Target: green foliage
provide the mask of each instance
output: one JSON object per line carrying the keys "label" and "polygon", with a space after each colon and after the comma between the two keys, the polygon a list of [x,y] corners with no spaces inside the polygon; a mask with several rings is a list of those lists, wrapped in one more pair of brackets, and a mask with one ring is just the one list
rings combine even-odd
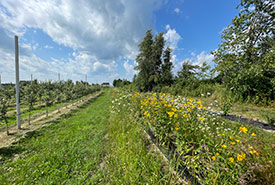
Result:
{"label": "green foliage", "polygon": [[259,96],[262,100],[266,98],[273,100],[275,97],[274,85],[275,77],[275,67],[274,63],[275,53],[274,9],[274,4],[272,0],[261,0],[257,1],[251,0],[241,0],[240,6],[242,7],[238,15],[232,20],[232,24],[227,27],[223,32],[222,36],[223,40],[218,49],[212,53],[215,57],[214,61],[216,62],[217,66],[215,69],[219,74],[223,82],[225,82],[228,88],[232,90],[237,95],[245,99],[249,96]]}
{"label": "green foliage", "polygon": [[131,82],[125,79],[120,80],[122,79],[115,79],[113,82],[113,86],[116,87],[123,87],[128,85],[132,83]]}
{"label": "green foliage", "polygon": [[0,88],[0,126],[3,121],[6,125],[6,131],[8,135],[9,133],[8,128],[7,111],[11,98],[9,93],[6,89],[2,88]]}
{"label": "green foliage", "polygon": [[178,73],[177,77],[175,78],[175,82],[173,86],[173,90],[172,94],[180,94],[186,96],[199,96],[202,94],[210,93],[214,90],[211,90],[213,85],[212,86],[213,80],[209,79],[210,76],[209,71],[210,66],[205,62],[204,62],[202,66],[194,65],[189,62],[191,61],[186,60],[182,65],[182,69]]}
{"label": "green foliage", "polygon": [[172,68],[171,57],[170,58],[171,53],[171,49],[169,47],[164,51],[165,41],[163,36],[163,32],[160,33],[153,38],[152,31],[148,30],[143,40],[139,45],[139,49],[140,53],[136,57],[137,66],[134,68],[139,71],[138,75],[133,80],[136,86],[139,91],[152,91],[154,87],[167,85],[172,82],[172,71],[171,73]]}
{"label": "green foliage", "polygon": [[266,120],[269,125],[274,126],[275,126],[275,115],[268,114],[264,114],[263,116],[265,120]]}
{"label": "green foliage", "polygon": [[[23,121],[28,117],[29,122],[30,124],[31,115],[37,116],[42,114],[45,110],[47,114],[48,111],[54,110],[68,104],[69,101],[75,100],[88,95],[97,91],[101,90],[101,86],[93,84],[91,85],[83,81],[74,83],[70,80],[66,81],[52,82],[38,82],[36,79],[32,82],[24,82],[20,83],[20,96],[21,118]],[[5,96],[7,96],[9,100],[7,106],[7,121],[8,125],[13,125],[16,121],[16,114],[10,112],[15,110],[15,85],[9,84],[4,84],[0,90],[0,91],[5,92]],[[3,120],[0,122],[4,122]]]}
{"label": "green foliage", "polygon": [[232,107],[232,99],[229,97],[222,97],[222,101],[221,99],[222,104],[221,108],[223,112],[223,113],[226,117],[230,111]]}
{"label": "green foliage", "polygon": [[30,125],[30,121],[31,111],[32,111],[34,107],[33,108],[35,101],[36,103],[37,96],[36,98],[37,90],[37,81],[35,81],[28,84],[24,87],[25,96],[24,97],[26,102],[28,106],[29,118],[29,123]]}
{"label": "green foliage", "polygon": [[139,49],[140,53],[137,55],[136,60],[136,61],[138,65],[134,68],[139,71],[138,75],[136,79],[136,84],[138,88],[138,90],[143,91],[147,91],[152,89],[150,82],[151,74],[153,70],[152,65],[152,57],[153,53],[152,49],[153,41],[153,36],[151,30],[146,31],[146,35],[143,40],[139,45]]}
{"label": "green foliage", "polygon": [[161,66],[161,85],[164,86],[168,86],[172,84],[173,82],[173,76],[172,72],[173,64],[171,61],[171,55],[172,49],[169,48],[171,47],[167,47],[165,51],[164,50],[163,63]]}

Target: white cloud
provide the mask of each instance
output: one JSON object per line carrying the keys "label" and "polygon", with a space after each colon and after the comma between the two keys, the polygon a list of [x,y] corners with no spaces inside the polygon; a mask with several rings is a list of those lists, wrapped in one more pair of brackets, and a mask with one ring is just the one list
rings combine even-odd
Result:
{"label": "white cloud", "polygon": [[248,10],[251,12],[255,10],[255,6],[252,6],[248,7]]}
{"label": "white cloud", "polygon": [[[14,66],[12,65],[14,60],[13,51],[14,47],[13,35],[17,34],[21,41],[26,42],[20,44],[20,65],[22,73],[20,74],[22,78],[29,78],[30,73],[35,73],[35,76],[41,80],[50,79],[57,79],[57,74],[60,72],[64,79],[70,78],[76,80],[81,80],[87,73],[89,78],[98,82],[102,79],[105,81],[111,80],[118,75],[116,61],[124,59],[134,59],[138,51],[137,45],[142,39],[147,29],[154,29],[154,17],[153,12],[159,8],[164,0],[118,0],[114,1],[102,0],[81,0],[77,1],[73,0],[48,1],[40,0],[0,0],[0,23],[0,73],[5,75],[6,81],[13,81]],[[73,48],[72,58],[64,59],[53,58],[49,61],[45,61],[32,53],[39,45],[43,48],[42,43],[35,43],[29,44],[23,35],[30,29],[34,29],[30,32],[37,37],[42,33],[35,30],[41,30],[48,35],[58,44]],[[53,46],[45,45],[44,48],[50,49]],[[132,67],[128,62],[128,71]],[[58,50],[63,50],[60,46]],[[6,62],[10,63],[7,66]]]}
{"label": "white cloud", "polygon": [[[49,61],[43,60],[34,55],[29,56],[25,55],[20,56],[19,62],[20,68],[20,80],[30,80],[30,74],[33,74],[34,78],[42,81],[47,80],[57,80],[58,74],[59,72],[61,75],[61,79],[64,80],[70,79],[77,80],[84,80],[87,73],[88,75],[89,82],[94,83],[96,82],[101,83],[104,81],[109,81],[110,83],[113,79],[111,78],[112,74],[117,71],[117,66],[114,61],[108,64],[104,64],[97,61],[94,63],[95,59],[88,55],[84,53],[76,53],[74,59],[70,59],[65,60],[53,58]],[[2,82],[14,82],[15,77],[14,62],[14,55],[10,53],[6,52],[0,47],[0,73],[2,77]],[[29,45],[24,45],[27,47]]]}
{"label": "white cloud", "polygon": [[213,63],[214,56],[212,54],[208,54],[204,51],[201,52],[201,53],[197,55],[193,52],[191,52],[191,56],[193,57],[189,58],[188,58],[181,62],[181,66],[183,62],[187,60],[189,60],[192,64],[202,66],[202,65],[205,61],[208,65],[212,63]]}
{"label": "white cloud", "polygon": [[165,33],[164,37],[166,41],[167,45],[169,45],[173,50],[177,48],[179,46],[177,46],[179,41],[181,40],[181,36],[177,33],[175,29],[171,29],[170,25],[166,25],[167,32]]}
{"label": "white cloud", "polygon": [[179,8],[175,8],[174,11],[175,12],[178,14],[180,13],[180,9]]}
{"label": "white cloud", "polygon": [[36,43],[32,45],[32,49],[35,50],[38,48],[39,44],[40,43]]}
{"label": "white cloud", "polygon": [[44,48],[49,49],[53,49],[53,46],[45,45]]}
{"label": "white cloud", "polygon": [[126,70],[126,74],[129,76],[133,76],[137,71],[134,70],[134,66],[130,64],[129,63],[128,59],[127,61],[125,61],[123,65],[125,70]]}
{"label": "white cloud", "polygon": [[1,4],[5,7],[6,12],[0,8],[0,21],[3,27],[11,32],[23,35],[27,28],[40,28],[52,38],[56,42],[96,57],[99,60],[107,62],[119,59],[126,56],[130,58],[137,52],[137,45],[143,37],[146,30],[153,27],[153,11],[161,5],[162,1],[156,0],[135,0],[131,1],[121,0],[112,1],[92,0],[94,1],[84,0],[77,1],[71,0],[51,1],[37,0],[2,0]]}
{"label": "white cloud", "polygon": [[212,54],[208,54],[204,51],[203,51],[198,55],[196,57],[194,63],[195,65],[199,65],[200,67],[205,61],[208,65],[209,64],[213,61],[214,57]]}

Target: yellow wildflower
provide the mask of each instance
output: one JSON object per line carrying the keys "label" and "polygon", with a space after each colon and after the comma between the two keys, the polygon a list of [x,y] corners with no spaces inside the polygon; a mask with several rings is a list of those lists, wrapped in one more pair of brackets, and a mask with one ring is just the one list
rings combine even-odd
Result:
{"label": "yellow wildflower", "polygon": [[168,107],[172,107],[172,105],[170,104],[168,104]]}
{"label": "yellow wildflower", "polygon": [[174,108],[170,109],[175,112],[178,110]]}
{"label": "yellow wildflower", "polygon": [[245,158],[246,154],[242,153],[243,154],[238,154],[237,156],[237,160],[240,161],[241,161]]}
{"label": "yellow wildflower", "polygon": [[234,158],[230,157],[229,160],[230,162],[234,162]]}
{"label": "yellow wildflower", "polygon": [[237,143],[234,142],[230,142],[231,145],[235,145]]}
{"label": "yellow wildflower", "polygon": [[239,130],[245,133],[247,133],[248,129],[246,127],[242,126],[238,129],[241,129]]}
{"label": "yellow wildflower", "polygon": [[221,147],[225,149],[226,147],[227,149],[227,147],[224,143]]}
{"label": "yellow wildflower", "polygon": [[201,118],[200,116],[200,120],[203,121],[206,119],[202,117]]}
{"label": "yellow wildflower", "polygon": [[230,139],[233,140],[233,137],[231,136],[230,135]]}
{"label": "yellow wildflower", "polygon": [[257,135],[254,133],[252,133],[251,136],[255,137]]}
{"label": "yellow wildflower", "polygon": [[195,107],[195,105],[191,106],[192,109],[196,108]]}
{"label": "yellow wildflower", "polygon": [[174,129],[179,130],[179,128],[177,127]]}
{"label": "yellow wildflower", "polygon": [[211,159],[216,160],[216,157],[214,156],[211,157],[213,158]]}
{"label": "yellow wildflower", "polygon": [[177,118],[178,118],[178,114],[174,114],[174,117]]}
{"label": "yellow wildflower", "polygon": [[220,136],[225,136],[225,134],[223,133],[221,133]]}
{"label": "yellow wildflower", "polygon": [[176,113],[172,112],[168,112],[169,117],[174,117],[172,116]]}
{"label": "yellow wildflower", "polygon": [[238,144],[240,141],[240,140],[236,140]]}
{"label": "yellow wildflower", "polygon": [[189,112],[191,112],[191,109],[189,108],[186,110]]}
{"label": "yellow wildflower", "polygon": [[217,153],[215,154],[218,156],[221,154]]}

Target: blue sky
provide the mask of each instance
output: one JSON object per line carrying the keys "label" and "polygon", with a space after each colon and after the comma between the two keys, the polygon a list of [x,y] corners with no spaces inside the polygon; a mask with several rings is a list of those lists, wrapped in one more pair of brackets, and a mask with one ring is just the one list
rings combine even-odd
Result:
{"label": "blue sky", "polygon": [[211,51],[216,49],[221,41],[221,32],[239,12],[235,9],[240,0],[130,0],[55,0],[0,0],[0,72],[3,82],[14,82],[14,34],[18,35],[20,43],[20,79],[29,80],[32,73],[37,80],[57,80],[59,72],[61,75],[61,79],[84,80],[86,74],[90,83],[112,82],[115,78],[125,78],[131,80],[134,74],[135,58],[138,52],[138,44],[143,38],[146,30],[152,29],[154,34],[164,31],[166,43],[173,48],[172,60],[174,64],[174,73],[180,70],[183,61],[188,60],[195,64],[201,64],[205,61],[213,66]]}

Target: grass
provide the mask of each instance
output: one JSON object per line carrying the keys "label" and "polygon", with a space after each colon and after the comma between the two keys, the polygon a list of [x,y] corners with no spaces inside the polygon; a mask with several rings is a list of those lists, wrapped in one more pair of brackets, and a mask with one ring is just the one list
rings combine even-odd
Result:
{"label": "grass", "polygon": [[111,184],[176,184],[177,180],[168,169],[166,164],[164,164],[160,156],[152,150],[152,147],[146,138],[142,129],[142,125],[136,121],[136,115],[129,102],[127,96],[123,96],[118,93],[114,93],[113,98],[112,110],[107,141],[109,144],[108,156],[106,157],[108,173],[110,177],[109,182]]}
{"label": "grass", "polygon": [[[238,116],[242,116],[248,118],[254,119],[262,121],[267,122],[265,115],[274,115],[275,113],[275,104],[273,103],[272,102],[269,106],[261,105],[256,105],[251,103],[243,102],[237,101],[239,102],[236,102],[232,103],[232,107],[230,109],[229,113]],[[212,95],[208,97],[200,97],[200,98],[203,102],[203,104],[207,107],[212,107],[210,108],[216,111],[222,111],[222,98],[218,96],[215,94]]]}
{"label": "grass", "polygon": [[48,126],[36,131],[30,133],[23,139],[9,147],[0,149],[0,180],[1,184],[176,184],[176,180],[165,164],[160,156],[152,150],[152,146],[146,138],[142,130],[142,126],[136,122],[135,112],[127,108],[125,101],[125,106],[116,104],[120,111],[110,113],[111,90],[107,90],[103,95],[93,102],[87,104],[78,110],[73,112],[69,115],[63,116]]}
{"label": "grass", "polygon": [[59,120],[55,121],[49,126],[39,130],[32,132],[24,139],[8,148],[4,148],[0,149],[0,154],[1,158],[0,163],[0,180],[1,184],[90,184],[99,183],[104,177],[104,168],[99,168],[103,158],[105,149],[103,136],[106,131],[109,113],[109,101],[108,94],[100,97],[94,103],[84,105],[81,110],[72,112],[72,114],[61,117]]}

